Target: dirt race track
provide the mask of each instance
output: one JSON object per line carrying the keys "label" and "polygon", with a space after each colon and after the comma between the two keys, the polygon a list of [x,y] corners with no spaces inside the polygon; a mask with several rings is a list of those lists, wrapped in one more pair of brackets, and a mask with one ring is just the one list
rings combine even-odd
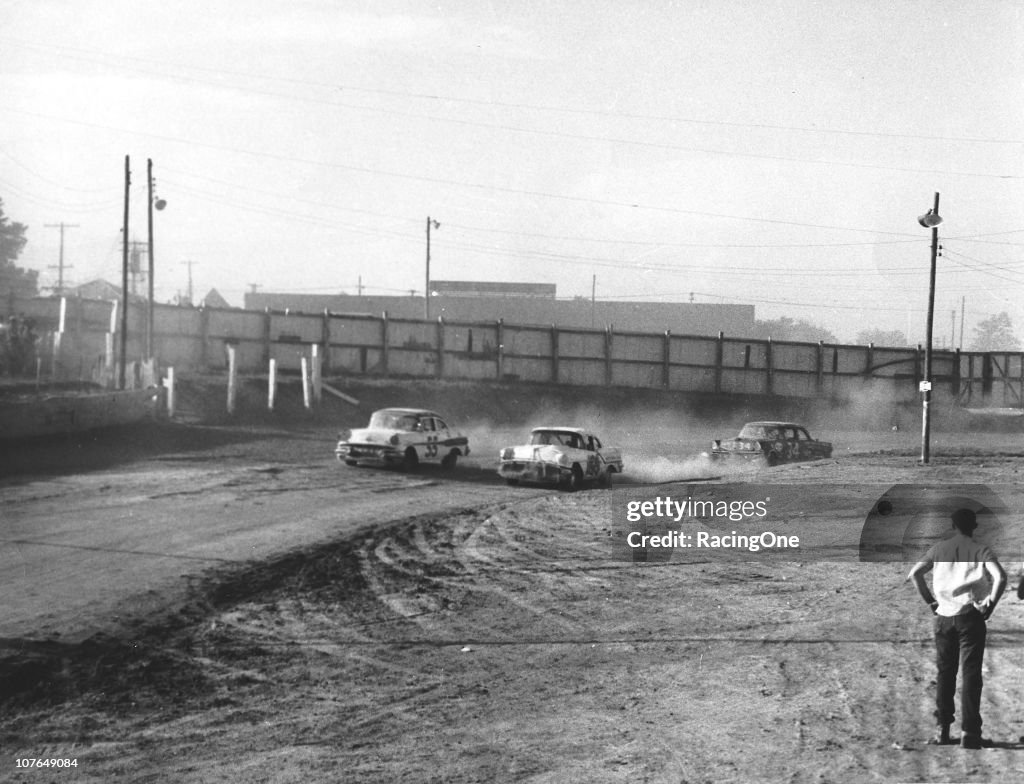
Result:
{"label": "dirt race track", "polygon": [[[426,465],[414,474],[342,467],[331,454],[337,428],[360,424],[373,406],[413,402],[392,388],[358,390],[362,405],[316,414],[217,422],[193,406],[178,423],[7,447],[0,456],[0,587],[0,781],[33,782],[958,782],[1024,782],[1024,604],[1013,595],[1020,569],[1021,432],[935,432],[930,466],[917,466],[919,432],[882,423],[816,422],[813,430],[837,444],[832,460],[726,473],[693,457],[711,436],[729,435],[745,411],[719,422],[626,400],[564,407],[548,398],[492,404],[486,419],[469,419],[466,389],[408,395],[465,422],[475,451],[449,474]],[[934,688],[930,615],[908,583],[904,559],[863,561],[861,534],[879,495],[893,488],[919,499],[993,491],[999,499],[1010,588],[989,624],[982,716],[995,748],[974,752],[930,745]],[[799,551],[649,551],[645,562],[622,548],[625,499],[765,498],[772,512],[760,527],[801,534]],[[627,470],[611,491],[506,487],[493,471],[497,450],[538,421],[585,421],[625,451]],[[75,760],[75,767],[27,767],[20,760]],[[712,531],[746,530],[740,521]]]}

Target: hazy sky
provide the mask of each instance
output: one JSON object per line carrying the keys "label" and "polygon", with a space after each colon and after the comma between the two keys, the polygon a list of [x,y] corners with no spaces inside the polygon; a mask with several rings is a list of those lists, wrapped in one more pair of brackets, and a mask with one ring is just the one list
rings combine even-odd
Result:
{"label": "hazy sky", "polygon": [[130,240],[146,241],[146,159],[153,159],[157,195],[168,204],[155,218],[156,295],[163,302],[187,290],[190,261],[197,299],[214,287],[237,306],[247,290],[329,293],[423,294],[427,215],[441,223],[431,236],[433,278],[556,283],[560,297],[584,296],[611,299],[753,303],[760,319],[790,316],[828,327],[842,341],[869,327],[901,330],[914,342],[925,339],[930,233],[916,223],[940,192],[943,223],[936,300],[936,341],[947,342],[966,300],[966,341],[977,321],[1005,310],[1024,336],[1024,9],[1017,0],[829,1],[768,0],[434,2],[91,0],[0,0],[0,193],[7,216],[30,227],[20,265],[40,270],[43,285],[56,284],[60,230],[48,224],[65,223],[65,282],[120,281],[125,155],[132,168]]}

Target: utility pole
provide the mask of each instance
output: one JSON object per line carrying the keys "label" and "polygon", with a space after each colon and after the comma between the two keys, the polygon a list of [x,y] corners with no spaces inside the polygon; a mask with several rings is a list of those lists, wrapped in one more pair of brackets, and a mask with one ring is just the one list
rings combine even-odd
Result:
{"label": "utility pole", "polygon": [[919,218],[919,224],[931,230],[931,245],[929,291],[925,355],[924,378],[921,383],[922,401],[922,441],[921,464],[928,465],[930,458],[930,406],[932,386],[932,353],[936,268],[938,249],[938,227],[942,222],[939,212],[939,201],[940,195],[937,191],[934,196],[934,207],[927,213]]}
{"label": "utility pole", "polygon": [[147,359],[152,360],[154,353],[154,304],[155,300],[154,289],[154,275],[155,265],[153,219],[153,210],[163,210],[166,205],[166,201],[155,196],[155,180],[153,176],[153,164],[152,159],[147,159],[147,172],[148,192],[147,196],[148,214],[148,282],[147,300],[148,304],[147,315],[146,351]]}
{"label": "utility pole", "polygon": [[182,265],[187,265],[188,269],[188,303],[190,306],[194,305],[193,294],[193,283],[192,268],[197,262],[189,260],[181,262]]}
{"label": "utility pole", "polygon": [[129,252],[128,238],[129,224],[129,196],[131,180],[130,165],[130,157],[126,154],[125,159],[124,210],[122,235],[122,294],[120,359],[118,377],[119,389],[124,390],[126,386],[127,341],[128,315],[128,286]]}
{"label": "utility pole", "polygon": [[60,228],[60,242],[58,272],[58,285],[56,290],[57,296],[64,295],[64,272],[65,268],[71,269],[72,265],[65,266],[64,259],[64,239],[65,229],[70,228],[78,228],[79,224],[67,224],[62,222],[58,224],[45,224],[46,227]]}
{"label": "utility pole", "polygon": [[440,228],[440,223],[432,219],[428,216],[426,222],[426,265],[425,288],[424,316],[425,320],[430,320],[430,251],[431,227],[436,228]]}

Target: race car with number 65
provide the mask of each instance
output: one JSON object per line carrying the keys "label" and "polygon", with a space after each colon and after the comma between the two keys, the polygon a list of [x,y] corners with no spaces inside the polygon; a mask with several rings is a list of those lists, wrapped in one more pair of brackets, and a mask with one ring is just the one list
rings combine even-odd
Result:
{"label": "race car with number 65", "polygon": [[365,464],[397,467],[406,471],[415,470],[421,462],[436,462],[446,469],[453,469],[459,457],[470,454],[468,438],[451,428],[440,415],[430,410],[410,408],[387,408],[373,412],[367,427],[340,434],[335,451],[338,460],[350,466]]}

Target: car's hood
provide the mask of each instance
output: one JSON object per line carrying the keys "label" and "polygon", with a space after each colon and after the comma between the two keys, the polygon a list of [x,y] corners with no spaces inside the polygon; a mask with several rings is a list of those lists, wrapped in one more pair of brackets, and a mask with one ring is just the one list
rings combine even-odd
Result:
{"label": "car's hood", "polygon": [[406,431],[390,429],[376,429],[363,428],[351,430],[348,440],[349,442],[385,444],[389,442],[392,437],[401,434]]}

